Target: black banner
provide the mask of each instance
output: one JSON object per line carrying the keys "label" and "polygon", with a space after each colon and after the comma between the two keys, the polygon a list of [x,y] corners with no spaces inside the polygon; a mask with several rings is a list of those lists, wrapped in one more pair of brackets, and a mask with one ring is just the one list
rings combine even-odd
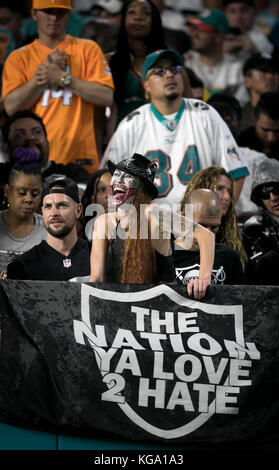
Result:
{"label": "black banner", "polygon": [[57,432],[108,436],[139,441],[148,440],[166,443],[208,443],[217,444],[231,442],[275,439],[279,434],[279,287],[219,286],[208,302],[198,302],[184,297],[184,287],[173,288],[163,285],[153,287],[46,282],[2,281],[0,288],[2,323],[0,383],[0,421],[12,424]]}

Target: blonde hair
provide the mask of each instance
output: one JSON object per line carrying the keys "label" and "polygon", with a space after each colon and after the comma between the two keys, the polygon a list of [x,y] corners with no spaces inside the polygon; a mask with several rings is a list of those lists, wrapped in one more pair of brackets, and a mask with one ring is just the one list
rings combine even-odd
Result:
{"label": "blonde hair", "polygon": [[[242,237],[240,230],[237,224],[235,212],[235,204],[232,197],[227,214],[222,217],[221,225],[216,236],[217,241],[234,249],[239,253],[243,267],[245,267],[248,258],[243,246]],[[181,201],[181,205],[185,205],[185,201],[194,189],[204,188],[205,189],[210,189],[216,192],[216,187],[217,181],[220,176],[225,176],[230,180],[233,190],[233,178],[224,168],[216,165],[211,166],[197,172],[189,183],[186,191]]]}

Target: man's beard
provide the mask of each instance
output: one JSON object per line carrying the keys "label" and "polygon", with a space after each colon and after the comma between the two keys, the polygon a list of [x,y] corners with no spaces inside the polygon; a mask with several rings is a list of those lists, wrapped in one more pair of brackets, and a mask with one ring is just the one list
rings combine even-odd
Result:
{"label": "man's beard", "polygon": [[170,94],[166,96],[166,99],[171,102],[172,101],[176,100],[180,95],[179,94],[177,91],[175,91]]}
{"label": "man's beard", "polygon": [[67,236],[72,230],[74,226],[75,225],[70,226],[68,225],[63,227],[59,230],[53,230],[49,225],[46,229],[49,234],[56,238],[61,239]]}

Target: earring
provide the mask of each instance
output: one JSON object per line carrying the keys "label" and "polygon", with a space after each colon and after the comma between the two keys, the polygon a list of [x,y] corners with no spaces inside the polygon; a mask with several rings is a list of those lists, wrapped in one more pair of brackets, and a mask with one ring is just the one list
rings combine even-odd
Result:
{"label": "earring", "polygon": [[9,206],[9,205],[6,195],[4,195],[4,198],[3,198],[1,203],[2,209],[3,210],[7,209]]}

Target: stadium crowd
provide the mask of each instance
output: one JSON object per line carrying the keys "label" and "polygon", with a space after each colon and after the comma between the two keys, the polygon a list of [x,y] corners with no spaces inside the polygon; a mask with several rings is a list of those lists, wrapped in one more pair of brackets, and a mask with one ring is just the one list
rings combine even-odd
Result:
{"label": "stadium crowd", "polygon": [[[0,149],[0,270],[2,279],[14,279],[138,283],[182,283],[190,296],[202,300],[209,285],[226,284],[278,285],[279,233],[279,0],[99,0],[0,0],[1,70]],[[142,236],[145,225],[147,236]]]}

